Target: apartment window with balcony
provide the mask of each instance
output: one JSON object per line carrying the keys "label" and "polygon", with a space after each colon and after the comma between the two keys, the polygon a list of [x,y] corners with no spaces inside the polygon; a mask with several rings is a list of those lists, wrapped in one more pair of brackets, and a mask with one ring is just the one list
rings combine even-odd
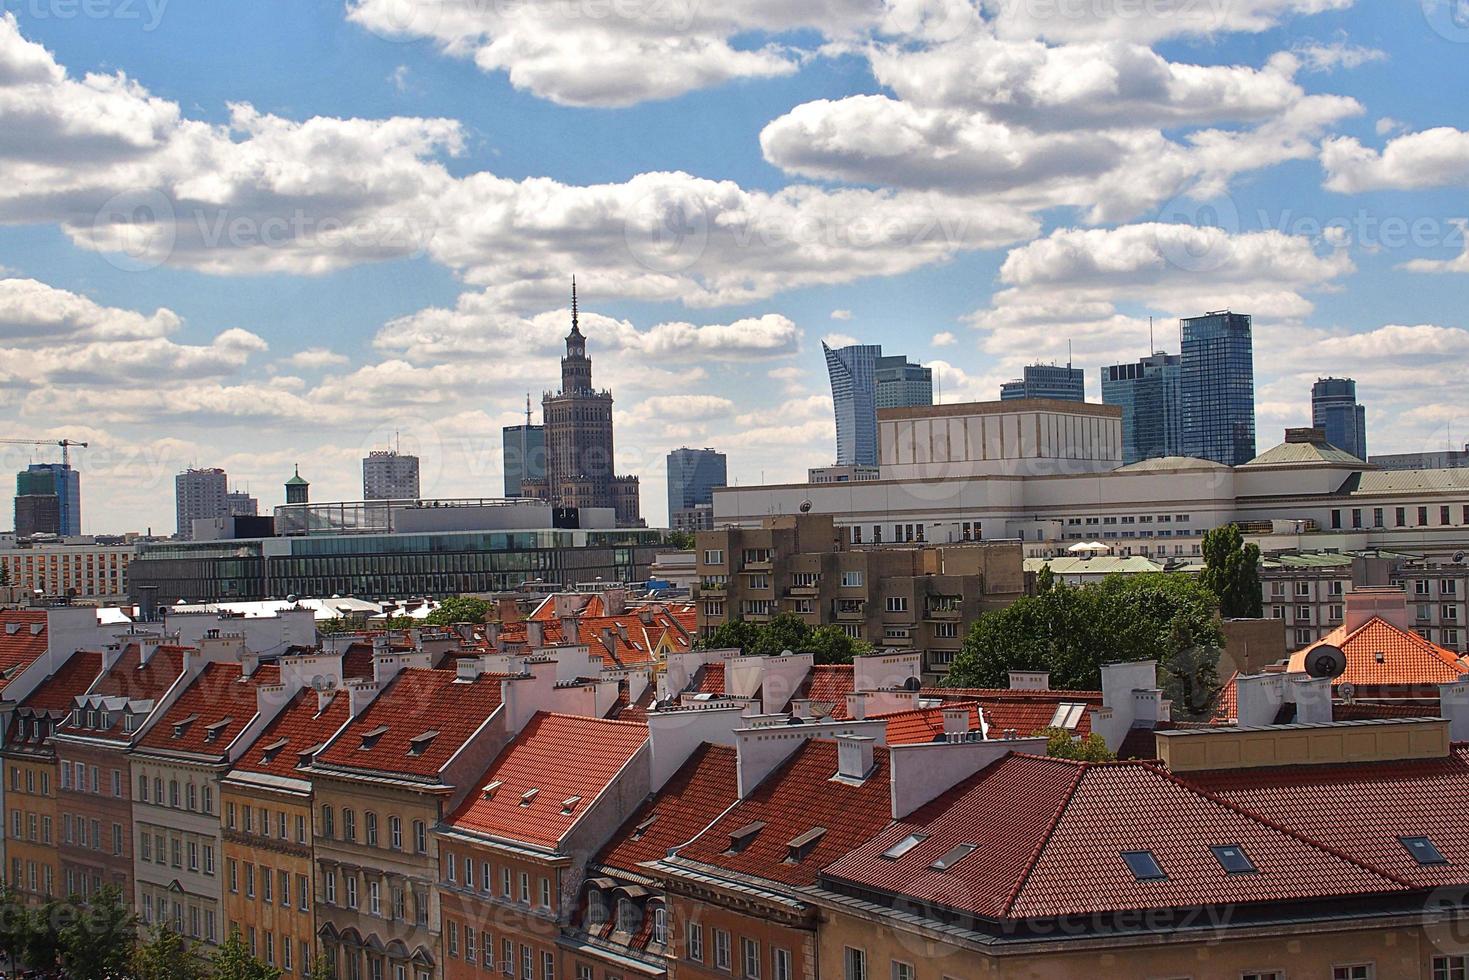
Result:
{"label": "apartment window with balcony", "polygon": [[767,548],[753,548],[743,550],[742,563],[746,566],[760,564],[769,564],[771,560],[771,550]]}

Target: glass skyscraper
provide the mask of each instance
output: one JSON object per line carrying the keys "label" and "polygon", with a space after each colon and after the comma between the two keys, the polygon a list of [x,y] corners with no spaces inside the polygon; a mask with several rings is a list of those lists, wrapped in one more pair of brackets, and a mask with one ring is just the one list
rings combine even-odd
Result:
{"label": "glass skyscraper", "polygon": [[727,486],[727,460],[725,455],[712,449],[680,448],[669,453],[667,457],[667,487],[670,521],[675,512],[694,508],[695,506],[712,504],[712,493],[715,488]]}
{"label": "glass skyscraper", "polygon": [[880,345],[856,345],[835,349],[823,342],[833,396],[837,437],[837,464],[876,466],[878,462],[877,409],[932,405],[932,369],[909,363],[903,356],[884,357]]}
{"label": "glass skyscraper", "polygon": [[75,536],[81,533],[79,473],[66,464],[47,463],[43,464],[31,464],[17,475],[17,496],[56,496],[59,515],[58,532],[61,536]]}
{"label": "glass skyscraper", "polygon": [[1231,466],[1244,464],[1255,456],[1255,429],[1251,316],[1224,311],[1181,320],[1181,364],[1180,395],[1183,455],[1211,460]]}
{"label": "glass skyscraper", "polygon": [[1180,375],[1182,357],[1159,352],[1136,362],[1106,366],[1101,369],[1101,389],[1103,404],[1120,406],[1122,414],[1123,461],[1129,463],[1164,456],[1181,455]]}
{"label": "glass skyscraper", "polygon": [[1355,380],[1345,378],[1322,378],[1312,386],[1312,426],[1324,429],[1327,442],[1363,460],[1367,459],[1365,407],[1357,402]]}
{"label": "glass skyscraper", "polygon": [[1024,366],[1022,378],[1001,384],[1000,400],[1032,399],[1041,398],[1065,401],[1081,402],[1085,400],[1084,370],[1070,366],[1036,364]]}

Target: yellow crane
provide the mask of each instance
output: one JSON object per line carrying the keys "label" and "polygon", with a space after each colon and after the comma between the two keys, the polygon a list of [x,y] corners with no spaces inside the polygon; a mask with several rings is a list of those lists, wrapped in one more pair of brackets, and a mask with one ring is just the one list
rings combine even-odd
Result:
{"label": "yellow crane", "polygon": [[64,466],[70,467],[70,460],[69,451],[71,447],[88,448],[89,444],[83,441],[76,441],[68,439],[52,440],[8,439],[0,439],[0,444],[7,445],[54,446],[59,446],[62,451],[62,462]]}

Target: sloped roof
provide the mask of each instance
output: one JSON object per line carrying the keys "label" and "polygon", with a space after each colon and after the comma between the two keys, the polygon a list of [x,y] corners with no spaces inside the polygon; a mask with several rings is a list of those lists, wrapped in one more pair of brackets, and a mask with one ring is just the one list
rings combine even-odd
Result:
{"label": "sloped roof", "polygon": [[44,610],[2,610],[0,614],[0,692],[21,672],[44,654],[48,646],[47,616]]}
{"label": "sloped roof", "polygon": [[1351,467],[1366,471],[1370,464],[1332,445],[1307,442],[1286,442],[1267,450],[1241,466],[1246,467],[1256,467],[1290,465],[1326,465]]}
{"label": "sloped roof", "polygon": [[[820,869],[861,844],[889,822],[891,813],[887,749],[874,748],[874,770],[859,786],[832,780],[837,773],[838,747],[834,740],[811,739],[758,785],[752,792],[678,853],[681,858],[794,886],[813,885]],[[792,842],[817,829],[825,830],[797,862],[790,860]],[[761,825],[747,845],[732,854],[732,833]]]}
{"label": "sloped roof", "polygon": [[1144,473],[1164,471],[1230,469],[1226,465],[1210,460],[1190,457],[1172,456],[1152,458],[1125,465],[1112,471],[1116,473]]}
{"label": "sloped roof", "polygon": [[[990,689],[926,688],[921,692],[923,697],[938,697],[946,701],[974,701],[978,703],[992,732],[1012,730],[1024,738],[1050,726],[1061,704],[1081,704],[1096,708],[1102,706],[1102,693],[1097,691]],[[1083,738],[1091,732],[1090,710],[1082,709],[1071,732]]]}
{"label": "sloped roof", "polygon": [[317,764],[369,772],[422,778],[436,776],[444,765],[501,705],[501,676],[482,674],[471,681],[459,681],[454,669],[406,668],[317,756]]}
{"label": "sloped roof", "polygon": [[[127,646],[113,664],[85,694],[118,697],[141,701],[158,701],[182,675],[186,648],[159,644],[144,664],[140,644],[134,643]],[[58,727],[61,732],[73,731],[93,737],[119,736],[123,734],[124,720],[120,712],[115,718],[111,727],[105,731],[90,727],[73,728],[69,718]]]}
{"label": "sloped roof", "polygon": [[279,668],[275,665],[261,665],[248,677],[243,677],[241,664],[212,662],[207,664],[167,710],[138,742],[138,748],[223,756],[234,738],[242,732],[258,711],[257,688],[279,683]]}
{"label": "sloped roof", "polygon": [[539,712],[497,757],[447,824],[454,829],[485,834],[549,848],[554,848],[649,738],[645,724]]}
{"label": "sloped roof", "polygon": [[[1135,762],[1091,764],[1013,755],[994,764],[836,862],[822,876],[942,904],[989,919],[1082,915],[1125,910],[1281,901],[1401,890],[1403,881],[1187,785],[1153,765]],[[1230,874],[1213,854],[1211,846],[1238,846],[1255,866],[1255,873]],[[1138,880],[1122,856],[1133,851],[1150,851],[1163,871],[1162,879]],[[938,871],[933,862],[960,845],[974,845],[974,851]],[[928,836],[896,859],[883,854],[914,833]]]}
{"label": "sloped roof", "polygon": [[639,864],[661,858],[672,848],[691,840],[737,799],[737,764],[735,748],[703,743],[661,789],[641,805],[604,846],[592,863],[634,872]]}
{"label": "sloped roof", "polygon": [[1397,627],[1376,615],[1349,632],[1344,624],[1311,645],[1293,653],[1289,659],[1288,669],[1293,672],[1303,672],[1310,651],[1327,644],[1339,646],[1345,654],[1347,665],[1345,673],[1334,681],[1334,685],[1349,683],[1360,686],[1403,685],[1434,685],[1456,681],[1469,670],[1454,652],[1425,640],[1415,632]]}
{"label": "sloped roof", "polygon": [[[910,744],[932,742],[945,731],[944,708],[922,708],[914,710],[874,716],[882,718],[886,723],[886,740],[889,745]],[[955,707],[967,708],[969,715],[968,725],[970,731],[978,731],[980,726],[978,704],[954,704]]]}
{"label": "sloped roof", "polygon": [[[637,666],[658,662],[657,652],[664,644],[675,653],[691,650],[697,625],[695,608],[691,605],[654,603],[636,607],[615,616],[605,615],[602,596],[594,595],[578,596],[580,612],[572,614],[577,621],[576,642],[586,645],[609,666]],[[533,614],[530,621],[540,622],[545,644],[556,645],[571,642],[554,612],[554,605],[549,598]],[[505,623],[500,636],[503,643],[522,644],[528,641],[526,621]]]}
{"label": "sloped roof", "polygon": [[290,702],[263,731],[252,746],[240,757],[234,768],[239,771],[282,777],[294,776],[300,764],[302,754],[328,741],[348,721],[349,697],[345,690],[333,692],[322,707],[316,690],[306,688],[297,692]]}
{"label": "sloped roof", "polygon": [[66,713],[73,707],[75,697],[85,693],[98,678],[101,671],[102,655],[97,651],[78,651],[66,660],[56,672],[42,681],[22,703],[22,707],[33,711]]}

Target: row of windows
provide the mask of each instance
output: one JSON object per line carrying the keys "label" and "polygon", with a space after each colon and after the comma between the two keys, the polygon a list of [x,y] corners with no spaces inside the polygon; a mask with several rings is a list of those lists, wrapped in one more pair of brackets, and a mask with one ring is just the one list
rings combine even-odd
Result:
{"label": "row of windows", "polygon": [[[62,817],[62,839],[65,844],[101,851],[105,849],[101,822],[96,818],[89,819],[84,816],[65,813]],[[111,826],[111,853],[119,856],[124,854],[124,831],[121,824],[114,822]]]}
{"label": "row of windows", "polygon": [[[478,864],[470,857],[457,858],[453,853],[445,855],[441,877],[444,882],[472,891],[477,889],[486,896],[495,894],[493,887],[495,876],[493,868],[488,860]],[[507,902],[515,901],[528,906],[532,904],[532,884],[530,874],[524,870],[515,875],[507,865],[499,868],[499,897]],[[552,909],[552,885],[550,877],[542,876],[536,880],[535,906],[546,911]]]}
{"label": "row of windows", "polygon": [[[258,934],[254,926],[246,926],[244,938],[252,956],[263,961],[267,966],[279,969],[284,976],[294,973],[299,969],[303,975],[312,968],[312,956],[310,944],[305,940],[299,941],[299,959],[296,953],[291,936],[281,935],[278,943],[275,933],[268,931]],[[279,961],[276,957],[279,948]]]}
{"label": "row of windows", "polygon": [[[10,769],[10,791],[19,793],[23,784],[25,793],[35,795],[39,786],[39,795],[49,797],[51,793],[50,772],[42,768],[39,773],[39,782],[37,771],[28,767],[23,770],[20,766],[12,765]],[[35,723],[39,724],[39,719],[33,719]]]}
{"label": "row of windows", "polygon": [[247,862],[242,867],[236,858],[228,858],[227,863],[228,890],[232,894],[241,894],[243,878],[243,893],[246,899],[253,900],[258,899],[267,905],[278,901],[280,908],[291,908],[294,895],[297,910],[304,913],[310,911],[310,883],[307,875],[294,874],[294,893],[292,888],[293,876],[290,871],[255,865]]}
{"label": "row of windows", "polygon": [[[388,818],[385,838],[380,837],[378,814],[367,810],[363,815],[364,842],[371,847],[384,847],[399,851],[404,850],[403,826],[401,818],[393,814]],[[341,808],[341,840],[353,843],[358,841],[357,813],[352,808]],[[322,837],[333,840],[338,836],[335,812],[330,805],[323,805],[321,809],[320,833]],[[427,853],[427,828],[423,821],[415,820],[412,825],[412,841],[414,852],[420,854]]]}
{"label": "row of windows", "polygon": [[155,776],[150,780],[147,775],[140,774],[138,778],[138,799],[142,802],[211,815],[215,815],[213,787],[208,784],[198,785],[191,781],[183,784],[176,779],[170,779],[167,784],[167,795],[162,777]]}
{"label": "row of windows", "polygon": [[168,924],[177,935],[213,943],[218,942],[216,912],[211,908],[201,908],[196,905],[186,905],[183,901],[171,900],[167,894],[154,895],[151,891],[145,890],[142,895],[142,919],[145,924]]}
{"label": "row of windows", "polygon": [[[420,926],[428,924],[429,898],[416,892],[406,893],[396,885],[384,890],[382,880],[369,876],[366,881],[364,906],[363,883],[358,873],[331,869],[323,872],[323,900],[325,904],[363,911],[371,915],[390,920],[408,921],[408,901],[411,896],[414,909],[413,921]],[[339,891],[339,873],[341,878]]]}
{"label": "row of windows", "polygon": [[[60,766],[61,782],[61,789],[79,793],[104,794],[104,787],[102,776],[97,765],[88,766],[81,762],[69,764],[63,762]],[[122,798],[124,794],[123,776],[120,769],[112,769],[106,788],[114,798]]]}
{"label": "row of windows", "polygon": [[186,868],[190,871],[212,877],[216,872],[215,849],[211,842],[166,835],[162,832],[151,832],[146,828],[139,828],[138,852],[139,860],[179,869]]}
{"label": "row of windows", "polygon": [[247,804],[238,805],[232,801],[225,804],[225,822],[228,830],[240,830],[248,834],[258,834],[266,838],[274,837],[283,841],[291,839],[293,831],[295,843],[307,843],[306,818],[304,814],[291,814],[284,810],[272,812],[266,807],[254,808]]}
{"label": "row of windows", "polygon": [[12,887],[26,890],[33,894],[53,897],[55,872],[53,866],[48,863],[38,866],[34,860],[23,861],[18,857],[13,857],[11,864],[11,875],[9,883]]}
{"label": "row of windows", "polygon": [[459,922],[447,918],[445,925],[446,954],[451,958],[460,958],[488,972],[500,972],[503,976],[525,980],[557,980],[554,954],[548,951],[537,951],[527,944],[515,944],[510,938],[501,938],[497,944],[495,937],[488,932],[477,933],[475,928],[466,924],[462,929],[463,942],[461,946],[461,928]]}
{"label": "row of windows", "polygon": [[44,815],[13,809],[11,813],[11,840],[25,840],[50,846],[53,842],[53,817]]}
{"label": "row of windows", "polygon": [[[771,946],[766,954],[758,940],[740,936],[738,945],[739,955],[738,965],[733,959],[734,951],[732,934],[721,928],[710,928],[710,944],[706,949],[704,924],[692,922],[687,925],[687,940],[685,944],[685,957],[692,962],[712,965],[715,969],[733,974],[746,980],[760,980],[767,977],[771,980],[794,980],[794,963],[791,950],[781,947]],[[769,973],[763,972],[768,963]]]}
{"label": "row of windows", "polygon": [[[1408,522],[1407,517],[1408,507],[1393,507],[1394,526],[1398,528],[1412,526],[1424,527],[1430,525],[1430,506],[1417,506],[1415,510],[1416,523],[1411,526]],[[1452,505],[1439,505],[1436,514],[1438,526],[1448,526],[1452,524]],[[1364,510],[1360,508],[1353,508],[1349,510],[1350,526],[1354,529],[1362,529],[1364,525]],[[1385,508],[1371,508],[1373,528],[1385,528]],[[1343,529],[1343,510],[1333,509],[1330,515],[1330,525],[1333,530]],[[1469,504],[1461,505],[1461,524],[1469,524]]]}

